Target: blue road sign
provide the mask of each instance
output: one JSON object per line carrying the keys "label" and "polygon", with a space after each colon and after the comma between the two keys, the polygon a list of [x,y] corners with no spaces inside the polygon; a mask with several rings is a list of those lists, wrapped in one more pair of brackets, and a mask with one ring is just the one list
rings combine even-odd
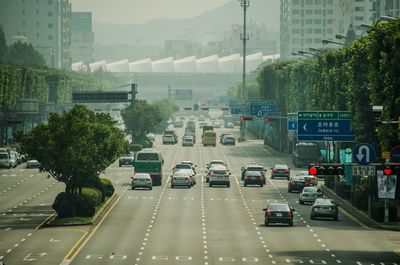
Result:
{"label": "blue road sign", "polygon": [[276,113],[277,111],[277,107],[276,102],[272,100],[267,100],[269,101],[258,101],[250,102],[250,115],[255,115],[260,117],[266,115],[267,115],[270,113]]}
{"label": "blue road sign", "polygon": [[292,117],[288,117],[288,123],[287,125],[288,131],[297,131],[298,126],[298,122],[297,118]]}
{"label": "blue road sign", "polygon": [[248,106],[244,105],[231,105],[230,108],[231,110],[231,114],[248,114],[249,109]]}
{"label": "blue road sign", "polygon": [[365,144],[360,144],[355,147],[353,151],[353,157],[354,161],[360,165],[367,165],[371,163],[375,160],[376,153],[374,148],[372,145],[363,143]]}
{"label": "blue road sign", "polygon": [[351,128],[351,113],[347,112],[325,112],[322,111],[318,112],[298,112],[298,122],[297,135],[299,141],[332,141],[351,142],[355,141],[355,135]]}

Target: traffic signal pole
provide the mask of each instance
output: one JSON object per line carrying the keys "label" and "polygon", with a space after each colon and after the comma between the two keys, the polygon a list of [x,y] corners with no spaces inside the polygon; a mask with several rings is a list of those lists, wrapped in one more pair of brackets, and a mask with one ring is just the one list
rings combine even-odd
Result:
{"label": "traffic signal pole", "polygon": [[[250,0],[241,0],[241,5],[243,8],[244,14],[243,19],[244,17],[243,26],[243,34],[241,34],[241,39],[243,42],[243,62],[242,83],[241,94],[241,98],[244,104],[246,101],[245,91],[246,83],[246,43],[248,39],[249,41],[249,37],[246,31],[246,11],[250,4]],[[246,125],[246,121],[242,119],[240,129],[240,136],[241,140],[245,140]]]}

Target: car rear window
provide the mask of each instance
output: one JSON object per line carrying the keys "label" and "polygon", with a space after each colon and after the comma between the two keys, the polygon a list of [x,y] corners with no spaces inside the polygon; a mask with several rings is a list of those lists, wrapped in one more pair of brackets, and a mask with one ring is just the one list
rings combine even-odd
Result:
{"label": "car rear window", "polygon": [[251,171],[261,171],[264,169],[261,167],[250,167],[246,170]]}
{"label": "car rear window", "polygon": [[259,171],[249,171],[248,170],[247,175],[252,176],[261,176],[261,172]]}
{"label": "car rear window", "polygon": [[178,166],[177,164],[175,168],[179,168],[190,169],[192,168],[190,164],[178,164]]}
{"label": "car rear window", "polygon": [[223,175],[227,173],[225,170],[215,170],[214,169],[213,174],[219,175]]}
{"label": "car rear window", "polygon": [[275,165],[275,168],[278,169],[288,169],[288,166],[286,165]]}
{"label": "car rear window", "polygon": [[313,187],[306,187],[308,188],[304,188],[304,192],[319,192],[321,191],[317,188]]}
{"label": "car rear window", "polygon": [[327,199],[317,199],[315,202],[315,204],[324,205],[332,205],[335,203],[331,200]]}
{"label": "car rear window", "polygon": [[138,160],[158,160],[158,154],[156,153],[139,153],[137,159]]}
{"label": "car rear window", "polygon": [[274,205],[269,205],[268,208],[268,210],[275,211],[288,211],[290,210],[288,205],[282,204],[272,204]]}

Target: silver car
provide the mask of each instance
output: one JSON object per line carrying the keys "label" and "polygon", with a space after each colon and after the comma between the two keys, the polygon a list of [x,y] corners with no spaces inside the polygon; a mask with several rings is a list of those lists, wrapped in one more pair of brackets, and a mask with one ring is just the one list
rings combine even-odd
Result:
{"label": "silver car", "polygon": [[301,193],[300,192],[299,200],[299,204],[310,203],[314,203],[317,198],[319,198],[323,197],[323,194],[321,190],[317,187],[305,187]]}
{"label": "silver car", "polygon": [[191,188],[192,186],[192,180],[190,176],[187,172],[186,170],[179,170],[172,174],[171,176],[171,188],[174,188],[180,186],[180,187],[184,187]]}
{"label": "silver car", "polygon": [[150,175],[151,174],[143,173],[138,173],[134,175],[132,179],[132,190],[136,189],[137,188],[146,188],[150,190],[152,190],[152,179]]}

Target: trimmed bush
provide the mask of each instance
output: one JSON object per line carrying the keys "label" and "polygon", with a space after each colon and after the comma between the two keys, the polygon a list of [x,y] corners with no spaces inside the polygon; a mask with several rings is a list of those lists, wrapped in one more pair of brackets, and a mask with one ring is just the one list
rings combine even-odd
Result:
{"label": "trimmed bush", "polygon": [[64,218],[77,216],[86,217],[94,216],[95,210],[94,196],[101,196],[100,192],[96,193],[95,191],[86,191],[85,190],[86,194],[77,194],[74,196],[68,193],[62,192],[57,195],[55,200],[52,206],[57,213],[59,218]]}
{"label": "trimmed bush", "polygon": [[114,188],[110,180],[105,178],[100,178],[100,182],[103,188],[103,196],[107,197],[111,197],[114,193]]}
{"label": "trimmed bush", "polygon": [[57,195],[53,204],[52,207],[57,213],[60,218],[71,217],[74,215],[74,206],[73,199],[71,194],[64,192],[62,192]]}
{"label": "trimmed bush", "polygon": [[94,188],[85,187],[82,189],[82,193],[81,195],[85,196],[94,206],[98,206],[99,205],[104,201],[102,192],[98,189]]}
{"label": "trimmed bush", "polygon": [[74,197],[75,209],[75,216],[86,217],[90,217],[94,215],[95,213],[95,209],[94,196],[100,196],[101,198],[101,192],[100,194],[99,190],[97,195],[95,195],[96,193],[93,188],[92,191],[90,191],[86,190],[86,194],[82,193],[83,194],[78,194]]}

